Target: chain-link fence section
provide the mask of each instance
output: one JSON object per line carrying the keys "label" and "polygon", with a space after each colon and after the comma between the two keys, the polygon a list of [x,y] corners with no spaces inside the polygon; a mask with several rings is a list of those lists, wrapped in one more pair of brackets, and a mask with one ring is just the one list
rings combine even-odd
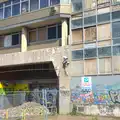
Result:
{"label": "chain-link fence section", "polygon": [[13,120],[29,120],[35,117],[37,118],[37,117],[42,120],[47,120],[49,115],[52,115],[57,113],[58,101],[58,91],[56,90],[42,90],[40,91],[25,91],[9,92],[5,95],[0,95],[0,119]]}

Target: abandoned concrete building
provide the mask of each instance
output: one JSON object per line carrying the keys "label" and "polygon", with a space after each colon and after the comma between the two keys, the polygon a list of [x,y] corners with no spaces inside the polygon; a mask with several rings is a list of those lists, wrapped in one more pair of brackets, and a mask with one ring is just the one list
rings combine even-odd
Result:
{"label": "abandoned concrete building", "polygon": [[[72,107],[71,107],[73,103],[77,105],[78,112],[84,112],[87,114],[112,114],[116,116],[120,116],[120,107],[116,106],[116,104],[120,104],[120,79],[120,17],[120,0],[1,0],[0,7],[0,83],[1,94],[3,94],[6,89],[9,91],[31,91],[33,87],[38,86],[40,90],[48,88],[51,89],[57,89],[58,93],[57,99],[58,105],[57,104],[59,113],[69,113]],[[108,111],[109,107],[108,104],[114,105],[114,110]],[[101,112],[104,107],[106,112]],[[106,108],[104,106],[99,107],[99,105],[106,105]],[[18,86],[13,89],[13,86]],[[7,87],[11,85],[12,87]],[[94,112],[93,107],[95,110]]]}

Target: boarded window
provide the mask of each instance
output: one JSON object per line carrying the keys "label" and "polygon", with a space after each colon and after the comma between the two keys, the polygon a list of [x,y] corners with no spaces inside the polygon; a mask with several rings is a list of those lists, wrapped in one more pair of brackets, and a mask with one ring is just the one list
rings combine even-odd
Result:
{"label": "boarded window", "polygon": [[96,27],[88,27],[90,28],[86,28],[85,31],[85,41],[87,42],[91,41],[95,41],[96,39]]}
{"label": "boarded window", "polygon": [[93,75],[97,73],[97,60],[96,59],[92,59],[90,60],[85,60],[85,75]]}
{"label": "boarded window", "polygon": [[98,28],[98,40],[102,40],[111,38],[111,33],[110,24],[106,24],[102,25],[99,25]]}
{"label": "boarded window", "polygon": [[30,42],[35,42],[37,39],[36,30],[32,31],[30,31],[29,34],[29,38]]}
{"label": "boarded window", "polygon": [[85,1],[84,6],[85,4],[84,8],[85,6],[85,10],[90,9],[92,9],[96,7],[96,1],[94,0],[83,0]]}
{"label": "boarded window", "polygon": [[107,56],[111,56],[111,47],[101,47],[103,48],[98,48],[98,56],[101,57]]}
{"label": "boarded window", "polygon": [[72,61],[71,64],[71,75],[74,76],[79,76],[84,74],[84,61]]}
{"label": "boarded window", "polygon": [[83,59],[83,50],[74,50],[76,51],[72,51],[72,59],[75,60]]}
{"label": "boarded window", "polygon": [[102,73],[111,73],[112,71],[112,62],[111,64],[112,60],[111,58],[101,58],[103,59],[99,59],[99,72]]}
{"label": "boarded window", "polygon": [[84,55],[85,53],[85,58],[92,58],[97,57],[97,52],[96,48],[92,48],[94,49],[85,49],[84,53],[85,51]]}
{"label": "boarded window", "polygon": [[113,72],[116,73],[120,73],[120,56],[114,56],[113,59],[113,63],[112,61],[113,67]]}
{"label": "boarded window", "polygon": [[38,35],[39,33],[39,40],[41,41],[42,40],[46,40],[47,39],[46,36],[47,35],[46,32],[46,28],[44,27],[45,28],[40,28],[39,31]]}
{"label": "boarded window", "polygon": [[100,41],[98,42],[98,46],[103,47],[109,45],[111,45],[111,40],[107,40],[103,41]]}
{"label": "boarded window", "polygon": [[72,39],[73,43],[77,43],[82,42],[82,33],[83,33],[81,29],[76,29],[78,30],[73,30],[72,33]]}
{"label": "boarded window", "polygon": [[112,23],[112,37],[115,38],[120,37],[120,22],[116,22]]}

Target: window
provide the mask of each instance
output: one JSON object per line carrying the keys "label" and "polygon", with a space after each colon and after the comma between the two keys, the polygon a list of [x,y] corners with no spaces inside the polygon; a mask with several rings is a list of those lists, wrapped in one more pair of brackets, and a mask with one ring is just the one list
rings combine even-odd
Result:
{"label": "window", "polygon": [[0,3],[0,8],[3,8],[3,3]]}
{"label": "window", "polygon": [[16,34],[12,35],[12,46],[20,44],[19,43],[19,36],[20,38],[19,34]]}
{"label": "window", "polygon": [[103,48],[98,48],[98,56],[101,57],[107,56],[111,56],[111,47],[101,47]]}
{"label": "window", "polygon": [[13,5],[12,8],[12,16],[17,15],[21,14],[20,13],[20,4],[15,4],[17,5]]}
{"label": "window", "polygon": [[116,23],[112,23],[112,37],[115,38],[120,37],[120,22],[114,22]]}
{"label": "window", "polygon": [[30,10],[33,11],[38,9],[39,7],[39,0],[30,0]]}
{"label": "window", "polygon": [[3,9],[0,9],[0,19],[3,19]]}
{"label": "window", "polygon": [[85,71],[85,75],[93,75],[97,73],[97,60],[95,59],[91,59],[89,60],[85,60],[85,69],[84,67]]}
{"label": "window", "polygon": [[83,19],[75,19],[77,20],[72,20],[72,24],[71,22],[72,26],[72,29],[82,27],[83,25]]}
{"label": "window", "polygon": [[29,32],[29,41],[32,42],[36,42],[37,38],[36,30],[33,30]]}
{"label": "window", "polygon": [[0,36],[0,47],[4,47],[4,36]]}
{"label": "window", "polygon": [[100,59],[99,60],[99,71],[101,74],[104,73],[111,73],[112,71],[112,59],[110,58],[102,58]]}
{"label": "window", "polygon": [[21,4],[21,12],[24,13],[28,12],[28,1],[24,2]]}
{"label": "window", "polygon": [[112,38],[111,37],[111,28],[110,24],[102,24],[104,25],[99,25],[98,28],[98,40],[103,40]]}
{"label": "window", "polygon": [[83,33],[82,29],[75,29],[77,30],[73,30],[72,33],[72,39],[73,43],[78,43],[83,41],[83,39],[82,38],[84,37],[82,37]]}
{"label": "window", "polygon": [[[84,74],[84,61],[83,60],[79,60],[79,61],[73,61],[71,62],[71,76],[79,76]],[[80,68],[80,69],[79,68]],[[79,70],[78,69],[79,69]]]}
{"label": "window", "polygon": [[108,2],[110,2],[110,0],[97,0],[97,4],[102,4]]}
{"label": "window", "polygon": [[112,18],[113,20],[118,19],[120,19],[120,18],[119,14],[120,16],[120,11],[114,11],[116,12],[112,12]]}
{"label": "window", "polygon": [[39,35],[39,39],[40,41],[48,39],[46,37],[47,33],[46,35],[46,27],[41,28],[39,29],[39,33],[38,33]]}
{"label": "window", "polygon": [[112,0],[112,3],[115,4],[120,4],[120,0]]}
{"label": "window", "polygon": [[40,8],[48,7],[48,1],[50,0],[40,0]]}
{"label": "window", "polygon": [[83,10],[82,9],[82,0],[77,1],[79,0],[72,0],[72,11],[75,12]]}
{"label": "window", "polygon": [[84,18],[84,23],[85,25],[89,25],[96,24],[96,16],[90,16],[92,17],[88,17]]}
{"label": "window", "polygon": [[85,28],[85,41],[87,42],[96,40],[96,27],[88,27],[90,28]]}
{"label": "window", "polygon": [[48,30],[48,39],[56,39],[56,26],[52,26],[54,27],[49,27]]}
{"label": "window", "polygon": [[52,5],[50,6],[55,5],[60,3],[60,0],[50,0],[50,5]]}
{"label": "window", "polygon": [[113,49],[113,55],[116,56],[120,56],[120,46],[114,46]]}
{"label": "window", "polygon": [[83,59],[83,50],[74,50],[76,51],[72,51],[72,59],[75,60]]}
{"label": "window", "polygon": [[7,18],[11,16],[11,6],[9,7],[5,7],[5,13],[4,17]]}
{"label": "window", "polygon": [[90,58],[97,57],[97,52],[96,48],[92,48],[94,49],[86,49],[84,50],[85,54],[85,58]]}
{"label": "window", "polygon": [[62,32],[61,27],[61,25],[58,25],[58,38],[61,38],[62,37],[62,33],[60,32]]}
{"label": "window", "polygon": [[85,6],[85,10],[90,9],[92,9],[96,7],[96,1],[94,0],[83,0],[85,1],[84,6],[85,4],[84,8]]}
{"label": "window", "polygon": [[12,35],[6,35],[4,38],[4,46],[5,48],[13,46],[12,45]]}
{"label": "window", "polygon": [[104,13],[106,14],[101,14],[97,16],[98,23],[109,21],[110,21],[110,13]]}
{"label": "window", "polygon": [[13,0],[9,0],[5,2],[5,6],[11,5],[11,1]]}
{"label": "window", "polygon": [[120,44],[120,38],[115,38],[117,39],[113,39],[113,44]]}
{"label": "window", "polygon": [[13,3],[19,3],[21,1],[19,0],[12,0]]}

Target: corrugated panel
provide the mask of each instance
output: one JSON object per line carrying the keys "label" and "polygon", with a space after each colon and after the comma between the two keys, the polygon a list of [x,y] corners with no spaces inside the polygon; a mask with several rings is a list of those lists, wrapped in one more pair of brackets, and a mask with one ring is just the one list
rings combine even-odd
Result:
{"label": "corrugated panel", "polygon": [[111,37],[111,29],[110,24],[106,24],[102,25],[99,25],[98,28],[98,40],[110,39]]}

